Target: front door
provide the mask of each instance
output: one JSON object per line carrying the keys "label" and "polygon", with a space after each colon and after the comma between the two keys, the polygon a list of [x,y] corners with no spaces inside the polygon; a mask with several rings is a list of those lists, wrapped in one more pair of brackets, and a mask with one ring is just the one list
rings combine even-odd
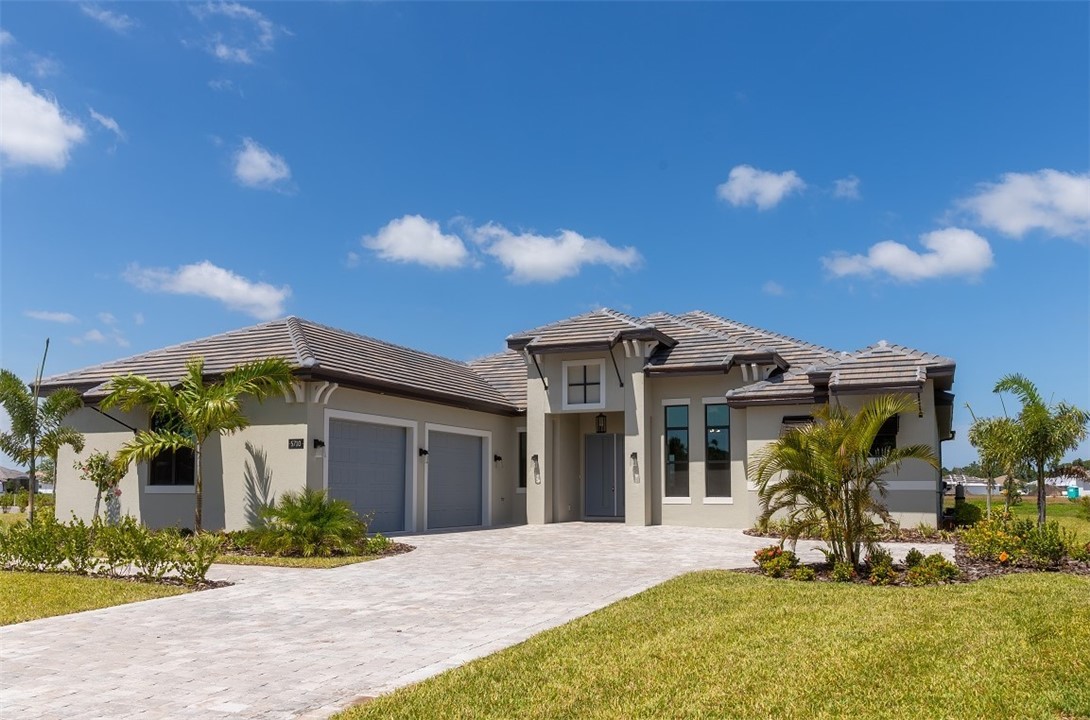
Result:
{"label": "front door", "polygon": [[585,515],[589,518],[620,518],[624,516],[624,491],[623,436],[616,434],[587,434],[585,438]]}

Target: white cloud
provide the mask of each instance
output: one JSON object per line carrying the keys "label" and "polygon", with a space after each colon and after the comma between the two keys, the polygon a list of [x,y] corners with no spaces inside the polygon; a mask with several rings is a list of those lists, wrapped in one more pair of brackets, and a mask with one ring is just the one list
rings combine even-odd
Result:
{"label": "white cloud", "polygon": [[291,294],[290,286],[277,287],[263,282],[255,282],[206,261],[171,269],[162,268],[143,268],[136,264],[130,265],[122,275],[127,281],[143,291],[203,297],[217,300],[229,308],[249,314],[261,320],[267,320],[283,315],[285,302]]}
{"label": "white cloud", "polygon": [[100,322],[104,323],[103,324],[111,326],[116,324],[117,320],[115,316],[108,312],[102,312],[97,315]]}
{"label": "white cloud", "polygon": [[3,29],[0,29],[0,46],[4,46],[6,45],[13,44],[15,40],[14,36],[9,32]]}
{"label": "white cloud", "polygon": [[785,294],[785,289],[780,283],[769,280],[764,283],[761,291],[770,296],[781,296]]}
{"label": "white cloud", "polygon": [[570,230],[562,230],[551,236],[528,233],[514,233],[500,225],[489,223],[474,230],[474,239],[483,246],[485,252],[498,260],[509,272],[509,279],[515,282],[551,282],[576,275],[586,265],[605,265],[615,270],[635,268],[643,260],[635,247],[614,247],[601,238],[589,238]]}
{"label": "white cloud", "polygon": [[138,25],[137,21],[125,14],[104,8],[94,3],[81,3],[80,8],[83,13],[116,33],[124,34]]}
{"label": "white cloud", "polygon": [[1005,173],[997,183],[980,183],[977,194],[959,201],[959,206],[973,214],[978,223],[1012,237],[1020,238],[1030,231],[1040,230],[1054,237],[1084,237],[1090,234],[1090,173],[1068,173],[1051,169],[1043,169],[1034,173]]}
{"label": "white cloud", "polygon": [[96,112],[93,108],[89,108],[90,115],[99,125],[115,134],[119,140],[125,140],[125,134],[115,119],[111,117]]}
{"label": "white cloud", "polygon": [[57,75],[61,72],[62,64],[56,58],[50,57],[45,57],[32,53],[28,53],[27,58],[30,63],[30,68],[34,75],[40,79]]}
{"label": "white cloud", "polygon": [[76,344],[81,344],[85,342],[102,343],[106,341],[107,337],[98,329],[92,329],[78,337],[72,338],[72,342]]}
{"label": "white cloud", "polygon": [[[469,253],[460,236],[443,234],[437,222],[428,220],[418,215],[406,215],[389,223],[372,236],[366,236],[361,241],[363,247],[372,250],[382,259],[396,262],[417,263],[430,267],[442,269],[464,266],[469,259]],[[349,254],[350,267],[353,257]]]}
{"label": "white cloud", "polygon": [[78,318],[71,313],[63,312],[33,310],[24,311],[24,315],[30,318],[42,321],[68,324],[78,322]]}
{"label": "white cloud", "polygon": [[237,181],[247,187],[263,189],[275,189],[282,182],[291,178],[291,170],[283,157],[271,152],[250,138],[244,138],[242,147],[235,154],[234,174]]}
{"label": "white cloud", "polygon": [[136,312],[133,317],[134,324],[139,326],[144,324],[145,320],[143,313]]}
{"label": "white cloud", "polygon": [[987,240],[971,230],[951,227],[920,235],[920,241],[927,252],[918,252],[898,242],[882,241],[872,246],[866,255],[836,255],[823,259],[823,264],[834,276],[885,274],[897,280],[909,282],[942,277],[965,276],[972,278],[978,276],[993,265],[993,253]]}
{"label": "white cloud", "polygon": [[9,165],[30,165],[59,170],[66,166],[72,147],[85,140],[85,131],[77,121],[65,115],[54,98],[37,93],[31,85],[25,84],[13,75],[5,73],[0,78],[0,153]]}
{"label": "white cloud", "polygon": [[233,81],[229,79],[211,79],[207,84],[210,89],[217,91],[235,91],[235,85]]}
{"label": "white cloud", "polygon": [[271,52],[274,48],[277,37],[282,34],[290,34],[287,30],[275,24],[259,11],[239,3],[227,2],[210,2],[203,5],[189,6],[194,15],[204,23],[217,25],[218,29],[206,38],[205,46],[207,51],[219,60],[243,64],[253,64],[257,53]]}
{"label": "white cloud", "polygon": [[347,268],[354,268],[358,266],[360,261],[360,254],[354,251],[349,251],[346,256],[344,263]]}
{"label": "white cloud", "polygon": [[776,173],[761,170],[748,165],[738,165],[731,170],[727,181],[717,187],[717,196],[735,206],[754,205],[761,211],[769,209],[775,206],[791,193],[803,190],[807,186],[794,170]]}
{"label": "white cloud", "polygon": [[846,177],[838,179],[834,181],[834,197],[838,198],[854,200],[860,199],[861,195],[859,189],[860,183],[860,179],[852,174]]}

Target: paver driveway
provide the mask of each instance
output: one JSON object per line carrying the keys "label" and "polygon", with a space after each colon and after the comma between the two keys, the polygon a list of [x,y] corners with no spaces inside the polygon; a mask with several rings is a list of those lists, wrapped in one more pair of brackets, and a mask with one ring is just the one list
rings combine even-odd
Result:
{"label": "paver driveway", "polygon": [[317,570],[215,566],[211,577],[238,581],[233,587],[116,607],[0,628],[0,714],[5,718],[164,718],[322,718],[360,697],[382,693],[510,645],[691,569],[750,566],[753,550],[769,542],[727,530],[570,523],[407,537],[419,549],[409,554],[337,569]]}

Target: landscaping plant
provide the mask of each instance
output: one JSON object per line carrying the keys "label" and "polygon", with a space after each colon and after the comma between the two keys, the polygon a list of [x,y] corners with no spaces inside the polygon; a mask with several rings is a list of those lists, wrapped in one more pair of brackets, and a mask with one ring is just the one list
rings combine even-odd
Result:
{"label": "landscaping plant", "polygon": [[118,487],[127,470],[127,465],[123,464],[116,458],[111,457],[109,453],[95,451],[85,458],[75,462],[74,467],[80,474],[81,479],[93,483],[96,488],[96,496],[92,524],[98,519],[101,500],[104,494],[108,495],[120,492]]}
{"label": "landscaping plant", "polygon": [[296,555],[306,557],[346,554],[354,550],[366,535],[367,526],[346,501],[328,498],[323,491],[308,488],[301,491],[284,493],[276,504],[261,511],[266,526],[257,531],[257,546],[260,551],[282,555]]}
{"label": "landscaping plant", "polygon": [[906,572],[906,580],[911,584],[917,586],[948,583],[958,578],[960,574],[958,567],[947,559],[939,552],[926,557]]}

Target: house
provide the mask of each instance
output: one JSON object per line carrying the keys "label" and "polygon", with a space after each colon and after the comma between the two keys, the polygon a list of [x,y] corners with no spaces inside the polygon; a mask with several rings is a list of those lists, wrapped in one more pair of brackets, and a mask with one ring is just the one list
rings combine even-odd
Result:
{"label": "house", "polygon": [[[854,409],[876,393],[907,393],[916,399],[917,411],[890,420],[875,445],[880,448],[900,443],[925,443],[941,456],[941,442],[952,438],[953,360],[881,341],[854,353],[839,352],[703,312],[635,317],[605,308],[508,336],[506,352],[465,363],[290,317],[47,378],[44,389],[74,386],[88,403],[68,420],[86,435],[86,451],[115,451],[137,431],[157,422],[147,412],[97,408],[113,375],[133,373],[167,381],[181,377],[187,358],[203,355],[210,376],[246,361],[269,356],[285,357],[295,368],[295,384],[284,396],[245,407],[253,426],[234,435],[209,439],[205,456],[204,516],[206,527],[246,528],[261,507],[285,491],[305,487],[322,488],[372,517],[372,528],[384,532],[597,519],[640,525],[661,524],[746,528],[759,514],[757,491],[745,476],[748,458],[791,426],[808,422],[815,406],[832,401]],[[132,467],[120,486],[122,510],[153,526],[188,525],[193,509],[192,455],[184,451]],[[888,507],[903,524],[937,523],[941,508],[941,473],[921,462],[908,462],[889,481]],[[59,459],[58,516],[91,514],[95,488],[76,481],[68,448]]]}

